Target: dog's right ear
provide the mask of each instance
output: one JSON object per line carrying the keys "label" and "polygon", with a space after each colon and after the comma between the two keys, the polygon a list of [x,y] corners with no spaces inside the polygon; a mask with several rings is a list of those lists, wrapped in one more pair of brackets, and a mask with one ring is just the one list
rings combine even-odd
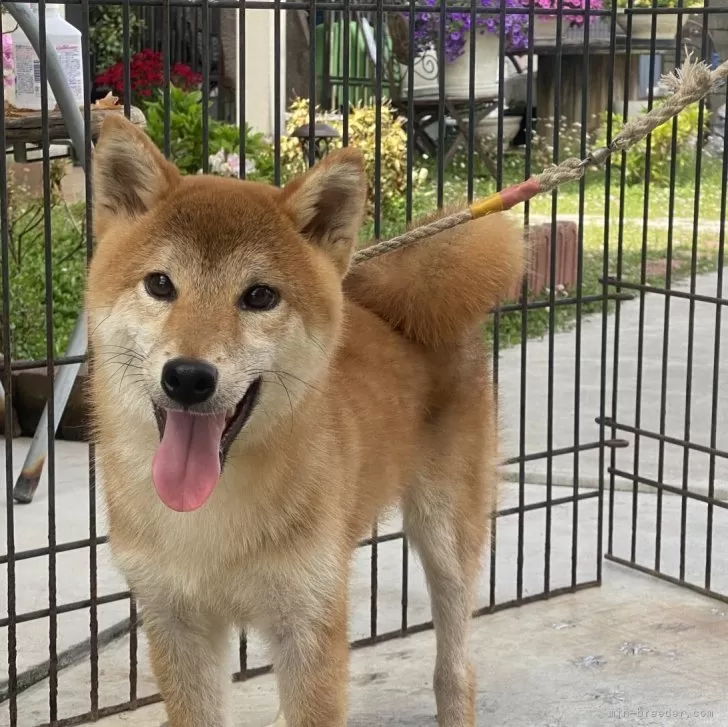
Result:
{"label": "dog's right ear", "polygon": [[111,114],[103,123],[93,157],[93,176],[94,212],[97,235],[101,234],[105,227],[124,218],[131,219],[141,216],[150,210],[163,198],[176,187],[180,180],[180,175],[177,169],[165,159],[149,137],[121,114]]}

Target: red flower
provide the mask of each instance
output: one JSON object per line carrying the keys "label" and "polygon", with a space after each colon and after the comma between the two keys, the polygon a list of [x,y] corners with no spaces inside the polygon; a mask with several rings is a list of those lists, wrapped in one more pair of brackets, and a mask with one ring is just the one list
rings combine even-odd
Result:
{"label": "red flower", "polygon": [[[132,94],[141,97],[150,97],[156,88],[161,88],[164,83],[164,61],[161,52],[145,49],[130,58],[130,85]],[[117,96],[123,96],[125,81],[124,62],[120,61],[97,75],[95,80],[96,86],[108,86]],[[199,86],[201,82],[201,75],[193,71],[187,64],[175,63],[170,66],[170,77],[172,84],[185,90],[191,90]]]}

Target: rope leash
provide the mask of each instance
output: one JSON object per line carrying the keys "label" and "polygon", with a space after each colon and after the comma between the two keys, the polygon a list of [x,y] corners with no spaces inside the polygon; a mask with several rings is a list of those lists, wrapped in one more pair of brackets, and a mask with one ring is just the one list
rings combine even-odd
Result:
{"label": "rope leash", "polygon": [[644,139],[647,135],[677,115],[688,106],[704,98],[728,79],[728,60],[712,71],[704,61],[694,61],[692,53],[688,52],[684,65],[673,73],[665,74],[661,80],[661,86],[671,93],[663,103],[646,113],[629,120],[608,146],[594,150],[583,160],[572,158],[546,169],[541,173],[519,184],[511,186],[474,203],[464,210],[411,230],[389,240],[380,242],[363,249],[353,256],[352,264],[360,263],[395,250],[408,247],[423,239],[467,222],[495,213],[509,210],[518,204],[528,201],[537,195],[546,193],[565,183],[580,180],[589,167],[601,166],[612,154],[628,150]]}

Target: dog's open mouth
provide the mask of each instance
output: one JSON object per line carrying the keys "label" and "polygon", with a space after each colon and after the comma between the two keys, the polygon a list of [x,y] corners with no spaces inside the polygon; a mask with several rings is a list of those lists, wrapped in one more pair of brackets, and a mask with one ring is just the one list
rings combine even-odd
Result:
{"label": "dog's open mouth", "polygon": [[[219,451],[221,465],[224,464],[230,446],[242,429],[250,416],[256,404],[260,388],[261,379],[257,378],[251,384],[233,412],[225,420],[225,426],[222,433]],[[167,419],[167,411],[157,405],[153,405],[156,420],[161,440],[164,435]],[[189,414],[189,416],[208,416],[200,414]]]}
{"label": "dog's open mouth", "polygon": [[182,410],[165,410],[154,405],[154,411],[160,434],[160,444],[154,456],[152,466],[152,478],[158,494],[164,503],[173,510],[186,511],[197,509],[207,500],[218,481],[231,445],[249,419],[258,400],[261,382],[259,378],[253,381],[232,413],[201,414]]}

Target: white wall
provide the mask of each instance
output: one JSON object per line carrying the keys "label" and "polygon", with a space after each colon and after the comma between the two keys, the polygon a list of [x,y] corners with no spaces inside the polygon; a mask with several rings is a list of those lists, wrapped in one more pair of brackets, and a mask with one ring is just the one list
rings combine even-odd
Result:
{"label": "white wall", "polygon": [[[236,23],[236,91],[239,87],[238,77],[241,52],[245,52],[246,69],[244,118],[246,122],[256,130],[268,135],[273,134],[275,114],[279,113],[282,123],[285,108],[286,11],[280,11],[280,57],[279,61],[281,100],[281,107],[277,111],[274,107],[275,70],[274,49],[274,20],[273,1],[270,10],[245,10],[246,36],[242,43],[239,34],[239,22]],[[237,114],[238,124],[242,122],[240,98],[237,97]],[[236,11],[236,19],[240,12]]]}

